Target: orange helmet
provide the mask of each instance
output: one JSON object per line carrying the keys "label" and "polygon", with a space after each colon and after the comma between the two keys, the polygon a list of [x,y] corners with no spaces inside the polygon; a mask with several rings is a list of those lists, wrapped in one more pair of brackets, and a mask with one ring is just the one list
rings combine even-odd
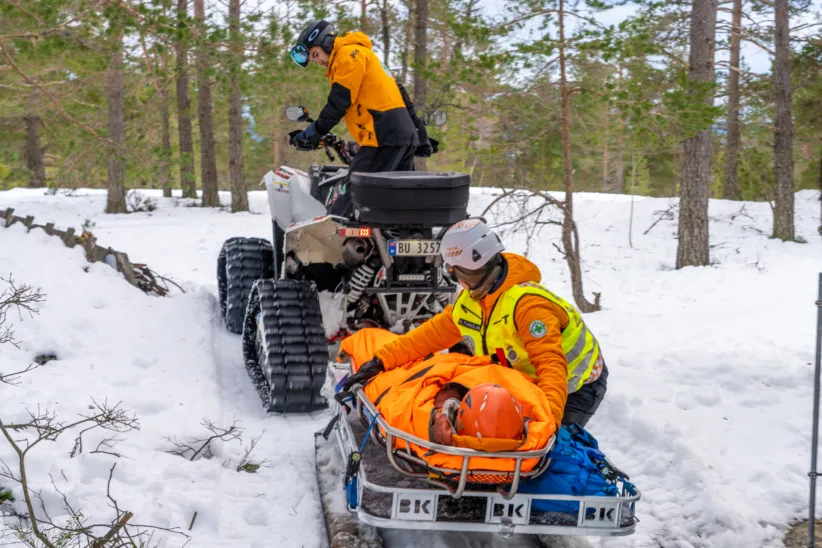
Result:
{"label": "orange helmet", "polygon": [[518,440],[522,438],[524,427],[524,418],[521,405],[508,390],[497,384],[486,383],[477,386],[470,390],[463,399],[460,405],[455,423],[457,435],[470,436],[480,438],[490,438]]}

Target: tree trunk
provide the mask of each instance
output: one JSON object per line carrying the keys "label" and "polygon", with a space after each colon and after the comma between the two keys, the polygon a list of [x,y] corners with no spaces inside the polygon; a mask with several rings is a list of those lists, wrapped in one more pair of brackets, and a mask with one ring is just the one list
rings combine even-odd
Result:
{"label": "tree trunk", "polygon": [[790,57],[788,0],[775,0],[775,27],[774,84],[775,106],[774,159],[774,180],[775,184],[774,199],[773,237],[791,241],[795,239],[794,224],[793,138],[793,126],[791,106],[790,67]]}
{"label": "tree trunk", "polygon": [[616,182],[616,193],[625,194],[624,167],[624,139],[622,133],[622,125],[620,125],[620,130],[617,134],[616,139],[616,157],[614,162],[614,166]]}
{"label": "tree trunk", "polygon": [[602,172],[602,177],[601,192],[607,192],[608,188],[609,166],[609,130],[610,116],[609,107],[606,105],[605,116],[605,131],[603,147]]}
{"label": "tree trunk", "polygon": [[728,80],[728,99],[726,129],[727,140],[723,184],[723,198],[731,200],[741,200],[741,191],[739,187],[737,178],[738,166],[738,157],[740,145],[740,130],[739,113],[740,97],[739,76],[741,40],[742,0],[733,0],[732,30],[730,48],[730,66]]}
{"label": "tree trunk", "polygon": [[[709,127],[698,132],[684,142],[682,169],[680,175],[680,213],[678,231],[677,269],[689,266],[706,266],[710,263],[709,243],[708,202],[710,186],[711,164],[711,129]],[[693,0],[690,33],[689,79],[702,87],[714,82],[714,55],[717,0]],[[692,98],[707,107],[713,103],[713,90],[701,89],[692,93]]]}
{"label": "tree trunk", "polygon": [[558,15],[561,109],[563,159],[565,195],[562,230],[562,238],[565,257],[571,274],[572,284],[572,293],[578,308],[581,312],[592,312],[600,310],[600,296],[595,293],[595,303],[590,303],[586,298],[583,291],[579,237],[573,217],[573,196],[574,190],[573,169],[571,153],[570,116],[570,92],[567,85],[566,62],[566,49],[564,27],[564,0],[559,0],[559,11]]}
{"label": "tree trunk", "polygon": [[[124,136],[124,78],[122,69],[123,61],[123,37],[121,28],[117,28],[111,35],[112,55],[108,73],[109,95],[109,138],[114,144],[109,153],[106,213],[127,213],[125,195],[125,170],[123,154]],[[119,27],[119,23],[112,20],[112,24]]]}
{"label": "tree trunk", "polygon": [[822,234],[822,150],[820,150],[819,172],[818,183],[820,194],[819,200],[820,202],[820,220],[819,233]]}
{"label": "tree trunk", "polygon": [[[617,108],[618,124],[616,139],[616,149],[617,147],[615,162],[616,192],[621,194],[625,194],[624,167],[624,124],[621,112]],[[623,76],[623,68],[620,63],[618,75],[619,89],[622,90]]]}
{"label": "tree trunk", "polygon": [[172,153],[171,149],[170,126],[168,107],[168,92],[166,87],[167,83],[163,82],[160,92],[160,108],[162,139],[162,149],[159,170],[159,177],[164,197],[172,197],[172,186],[170,162]]}
{"label": "tree trunk", "polygon": [[388,70],[390,61],[390,47],[391,41],[390,28],[390,13],[389,9],[390,7],[389,0],[382,0],[382,3],[380,7],[380,12],[382,28],[383,54],[383,64]]}
{"label": "tree trunk", "polygon": [[406,0],[405,4],[409,12],[409,16],[404,25],[404,38],[402,42],[403,46],[400,53],[401,65],[401,69],[399,82],[403,85],[406,85],[408,76],[409,60],[409,45],[411,41],[413,15],[412,14],[412,4],[413,0]]}
{"label": "tree trunk", "polygon": [[195,16],[200,42],[196,50],[198,101],[198,114],[200,139],[202,201],[204,207],[220,207],[216,161],[216,147],[213,130],[211,84],[209,80],[208,50],[204,43],[206,36],[204,0],[194,0]]}
{"label": "tree trunk", "polygon": [[[282,122],[278,116],[275,116],[272,126],[273,144],[273,166],[276,168],[284,164],[283,151],[284,138],[282,128]],[[281,113],[281,110],[277,111]]]}
{"label": "tree trunk", "polygon": [[367,0],[361,0],[361,10],[360,25],[360,29],[363,33],[367,31],[366,27],[367,21]]}
{"label": "tree trunk", "polygon": [[[183,35],[177,38],[176,49],[176,67],[177,75],[176,82],[178,110],[178,129],[180,153],[180,182],[183,198],[197,198],[194,164],[193,137],[190,108],[187,60],[187,40]],[[188,33],[186,20],[187,14],[187,0],[178,0],[177,5],[178,30],[182,33]]]}
{"label": "tree trunk", "polygon": [[242,102],[242,98],[239,81],[243,54],[243,45],[240,30],[241,7],[240,0],[230,0],[229,7],[229,37],[234,53],[230,68],[231,76],[230,80],[231,86],[229,106],[229,172],[231,188],[231,204],[232,212],[245,211],[249,209],[247,194],[244,178]]}
{"label": "tree trunk", "polygon": [[[428,0],[415,0],[416,10],[416,14],[414,60],[415,65],[414,74],[414,97],[413,101],[417,112],[421,117],[425,110],[426,106],[427,84],[427,80],[424,74],[427,66],[428,50],[427,46]],[[415,158],[415,166],[418,171],[426,171],[427,167],[426,162],[424,158]]]}
{"label": "tree trunk", "polygon": [[33,188],[40,188],[45,187],[46,175],[39,132],[40,124],[40,117],[36,112],[31,111],[24,116],[27,131],[26,136],[25,154],[27,166],[29,171],[29,186]]}

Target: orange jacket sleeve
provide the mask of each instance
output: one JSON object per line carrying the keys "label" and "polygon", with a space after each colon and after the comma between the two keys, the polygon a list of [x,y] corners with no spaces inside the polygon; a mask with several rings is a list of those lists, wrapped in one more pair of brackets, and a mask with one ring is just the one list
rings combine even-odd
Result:
{"label": "orange jacket sleeve", "polygon": [[382,360],[386,370],[401,366],[424,357],[431,353],[446,349],[460,341],[462,337],[452,318],[452,305],[448,305],[445,310],[414,329],[383,346],[376,352],[376,356]]}
{"label": "orange jacket sleeve", "polygon": [[[568,318],[564,310],[546,299],[536,295],[526,295],[519,302],[515,311],[515,319],[518,333],[524,344],[530,360],[534,366],[537,378],[536,383],[546,395],[551,405],[551,411],[558,425],[562,422],[567,395],[567,361],[561,345],[561,331],[563,326],[567,326]],[[544,329],[539,325],[540,321],[544,325]]]}

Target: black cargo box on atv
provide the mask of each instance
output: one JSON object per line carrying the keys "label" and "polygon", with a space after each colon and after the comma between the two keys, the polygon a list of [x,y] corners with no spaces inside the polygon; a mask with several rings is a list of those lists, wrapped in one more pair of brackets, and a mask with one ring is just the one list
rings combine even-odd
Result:
{"label": "black cargo box on atv", "polygon": [[350,178],[350,190],[355,219],[364,223],[399,225],[449,226],[466,218],[469,198],[470,176],[466,174],[453,172],[397,172],[367,173],[353,172]]}

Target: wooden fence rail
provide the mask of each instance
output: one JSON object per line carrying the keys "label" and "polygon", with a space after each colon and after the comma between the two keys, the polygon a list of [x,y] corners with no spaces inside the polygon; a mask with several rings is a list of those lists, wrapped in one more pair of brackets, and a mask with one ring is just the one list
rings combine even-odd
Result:
{"label": "wooden fence rail", "polygon": [[9,227],[17,222],[26,226],[29,231],[36,228],[40,228],[50,235],[61,239],[67,247],[72,248],[78,245],[84,248],[86,259],[90,262],[103,262],[121,272],[129,283],[147,293],[162,296],[168,295],[169,290],[169,282],[182,290],[179,285],[151,271],[145,264],[131,263],[127,254],[108,247],[99,246],[96,239],[91,232],[85,231],[79,235],[75,235],[75,229],[69,227],[66,231],[54,229],[54,223],[47,223],[43,225],[34,224],[34,216],[19,217],[14,215],[14,208],[8,208],[4,211],[0,210],[0,220],[5,220],[4,224],[0,221],[0,226]]}

